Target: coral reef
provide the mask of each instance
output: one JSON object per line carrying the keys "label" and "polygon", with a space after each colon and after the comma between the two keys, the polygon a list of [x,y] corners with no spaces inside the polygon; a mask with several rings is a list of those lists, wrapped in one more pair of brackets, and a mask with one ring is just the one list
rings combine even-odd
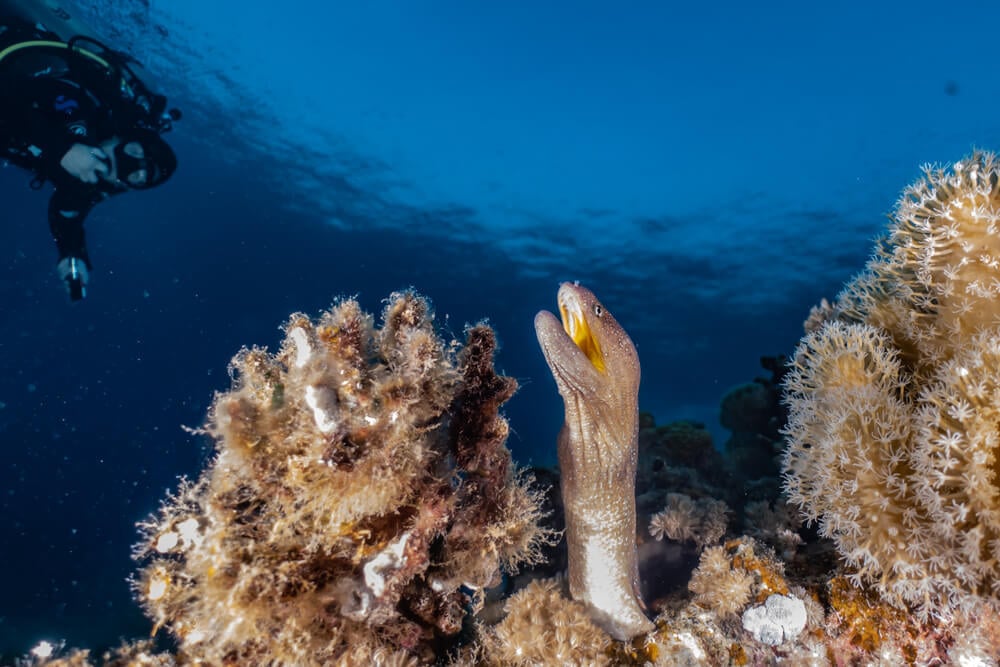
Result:
{"label": "coral reef", "polygon": [[[787,368],[785,357],[761,357],[761,366],[770,373],[770,377],[756,377],[753,381],[732,387],[723,397],[720,405],[719,424],[732,432],[724,446],[727,462],[736,483],[745,486],[769,486],[769,481],[779,478],[783,441],[780,430],[787,418],[781,402],[781,383]],[[772,494],[770,488],[765,493]]]}
{"label": "coral reef", "polygon": [[788,664],[814,666],[950,664],[985,667],[998,665],[996,647],[1000,645],[1000,616],[988,608],[928,624],[877,599],[839,577],[804,586],[785,571],[785,567],[766,546],[745,537],[705,549],[688,585],[693,597],[677,595],[659,605],[655,631],[626,643],[615,642],[591,621],[584,606],[568,599],[557,581],[536,582],[508,600],[506,618],[496,626],[484,629],[476,646],[466,648],[455,665],[587,665],[675,667],[679,666]]}
{"label": "coral reef", "polygon": [[667,507],[650,519],[649,532],[657,541],[666,538],[677,541],[692,541],[700,548],[718,541],[726,533],[727,517],[730,511],[725,502],[709,498],[694,500],[683,494],[672,493],[667,495]]}
{"label": "coral reef", "polygon": [[16,663],[17,667],[92,667],[98,664],[108,667],[175,667],[177,663],[173,656],[167,653],[155,651],[150,640],[122,644],[114,649],[104,652],[99,662],[91,660],[91,651],[82,648],[63,652],[63,645],[55,645],[44,641],[37,644],[25,658],[19,659]]}
{"label": "coral reef", "polygon": [[714,611],[720,616],[724,616],[736,613],[741,610],[750,600],[755,579],[751,573],[742,568],[733,567],[725,548],[719,546],[706,549],[702,552],[698,568],[693,573],[687,588],[695,594],[694,603],[702,607]]}
{"label": "coral reef", "polygon": [[805,542],[799,532],[802,522],[799,512],[787,503],[785,498],[781,497],[773,502],[763,500],[748,502],[744,508],[744,521],[746,534],[768,544],[777,549],[784,560],[789,561],[795,557],[796,550]]}
{"label": "coral reef", "polygon": [[[535,327],[568,408],[560,447],[562,496],[536,489],[528,473],[516,469],[505,446],[507,423],[498,413],[517,385],[493,371],[494,333],[484,325],[468,327],[464,344],[438,337],[427,301],[409,291],[389,298],[379,329],[355,300],[344,300],[315,321],[299,313],[289,318],[278,353],[246,348],[232,360],[233,388],[216,396],[205,431],[216,439],[217,455],[198,480],[185,482],[144,525],[134,588],[160,639],[169,634],[175,653],[156,653],[153,642],[128,643],[102,656],[105,665],[450,665],[454,667],[565,665],[587,666],[948,664],[997,666],[1000,641],[1000,452],[1000,163],[979,152],[948,170],[929,170],[900,200],[892,228],[865,271],[834,301],[813,310],[793,361],[761,359],[773,377],[742,385],[722,399],[721,414],[734,435],[721,455],[700,423],[660,425],[637,409],[638,360],[627,336],[592,294],[572,284],[577,301],[559,299],[564,321],[540,314]],[[84,667],[98,662],[87,651],[40,645],[18,665]],[[787,497],[781,497],[772,459],[783,435],[789,443],[781,461]],[[637,595],[638,571],[654,622]],[[569,539],[554,543],[564,512]],[[789,413],[772,399],[782,383]],[[800,530],[800,514],[820,528]]]}
{"label": "coral reef", "polygon": [[665,500],[665,493],[669,491],[698,495],[708,489],[720,493],[727,483],[727,470],[722,456],[713,443],[711,434],[702,423],[682,419],[657,426],[651,414],[643,413],[639,434],[639,465],[636,485],[641,495],[657,490],[661,491],[659,498],[648,497],[651,502],[659,507]]}
{"label": "coral reef", "polygon": [[666,503],[668,493],[682,493],[693,498],[714,497],[724,498],[729,481],[728,469],[720,452],[714,447],[711,434],[701,423],[683,420],[657,425],[652,415],[648,413],[642,413],[639,434],[638,468],[636,481],[637,503],[640,514],[649,514],[659,511]]}
{"label": "coral reef", "polygon": [[820,593],[829,612],[826,616],[823,640],[830,663],[838,666],[860,664],[997,666],[1000,643],[1000,616],[986,605],[973,613],[956,612],[946,618],[938,617],[931,623],[921,623],[912,615],[881,600],[876,593],[858,588],[841,575],[830,580]]}
{"label": "coral reef", "polygon": [[591,619],[586,607],[581,603],[567,599],[560,591],[560,584],[552,580],[534,581],[507,600],[505,608],[506,618],[485,632],[477,649],[478,659],[471,661],[486,667],[528,667],[536,665],[561,665],[587,667],[613,664],[609,657],[612,641]]}
{"label": "coral reef", "polygon": [[[640,457],[650,457],[651,471],[668,463],[674,466],[702,469],[708,472],[716,472],[721,465],[721,457],[713,445],[711,434],[707,431],[702,423],[685,420],[679,420],[658,426],[650,413],[643,413],[643,419],[640,425]],[[661,466],[657,465],[656,458],[660,458]]]}
{"label": "coral reef", "polygon": [[[722,545],[705,548],[688,586],[694,597],[689,599],[679,599],[663,607],[656,619],[657,630],[646,639],[655,649],[656,658],[646,663],[657,665],[747,665],[772,664],[782,659],[790,664],[827,664],[822,646],[824,614],[820,604],[802,588],[793,585],[786,579],[783,566],[767,548],[750,538],[739,538]],[[779,607],[776,596],[783,596],[805,613],[804,626],[812,632],[782,634],[779,642],[774,634],[760,633],[763,625],[756,622],[755,617],[761,614],[760,608]],[[790,630],[801,629],[803,617],[799,614]]]}
{"label": "coral reef", "polygon": [[723,396],[720,407],[720,424],[725,428],[736,433],[759,433],[768,428],[771,415],[778,401],[778,397],[774,389],[764,382],[750,382],[733,387]]}
{"label": "coral reef", "polygon": [[764,602],[771,594],[788,594],[788,586],[784,576],[784,566],[766,548],[749,538],[742,538],[728,542],[725,546],[711,547],[703,551],[699,566],[692,575],[689,588],[695,595],[695,604],[715,611],[724,616],[738,612],[751,601],[758,603]]}
{"label": "coral reef", "polygon": [[405,664],[430,661],[458,638],[466,618],[481,604],[484,589],[500,582],[501,572],[537,560],[540,545],[553,537],[538,526],[540,494],[514,469],[505,442],[509,427],[497,410],[515,392],[516,382],[493,372],[494,334],[485,324],[469,328],[465,347],[439,339],[427,301],[412,292],[401,292],[389,297],[379,330],[355,300],[343,300],[315,322],[298,313],[289,319],[280,351],[273,355],[260,348],[244,349],[232,360],[233,388],[215,398],[206,431],[216,439],[218,455],[196,482],[186,482],[145,525],[136,556],[145,562],[133,585],[156,629],[166,627],[176,639],[184,661],[222,665]]}
{"label": "coral reef", "polygon": [[924,177],[905,191],[894,212],[890,228],[864,272],[846,287],[835,303],[813,311],[808,324],[812,330],[799,345],[786,384],[789,409],[788,448],[783,462],[789,497],[832,540],[851,571],[848,578],[857,585],[871,584],[889,603],[916,608],[922,618],[945,617],[951,612],[977,613],[981,604],[997,605],[1000,588],[1000,498],[998,472],[1000,433],[1000,167],[994,155],[978,152],[948,168],[925,168]]}
{"label": "coral reef", "polygon": [[[773,647],[755,640],[750,632],[744,629],[739,614],[763,603],[776,592],[789,593],[780,564],[753,540],[736,540],[725,545],[707,549],[692,581],[693,600],[676,600],[656,617],[656,629],[649,634],[626,643],[616,642],[591,621],[584,605],[566,598],[559,583],[551,580],[535,582],[508,600],[505,620],[484,632],[475,650],[468,651],[461,665],[577,665],[590,667],[640,665],[670,667],[685,665],[763,664],[774,655]],[[783,645],[781,655],[811,655],[815,650],[815,640],[811,639],[801,646]],[[803,605],[812,612],[809,623],[814,629],[822,627],[823,616],[816,603],[810,599]]]}

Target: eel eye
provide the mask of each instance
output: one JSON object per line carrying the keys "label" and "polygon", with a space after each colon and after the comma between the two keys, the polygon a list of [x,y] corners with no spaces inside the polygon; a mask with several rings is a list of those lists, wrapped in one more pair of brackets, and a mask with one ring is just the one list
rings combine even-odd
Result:
{"label": "eel eye", "polygon": [[594,315],[599,318],[603,316],[603,311],[604,313],[602,306],[598,304],[595,304],[593,308]]}

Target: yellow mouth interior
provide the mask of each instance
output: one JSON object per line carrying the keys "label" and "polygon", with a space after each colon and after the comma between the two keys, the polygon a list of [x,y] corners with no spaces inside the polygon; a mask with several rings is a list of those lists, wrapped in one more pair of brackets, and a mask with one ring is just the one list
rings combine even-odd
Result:
{"label": "yellow mouth interior", "polygon": [[564,329],[573,341],[584,353],[596,369],[601,373],[605,373],[605,366],[602,352],[598,341],[591,331],[585,318],[578,308],[569,308],[565,303],[559,303],[559,309]]}

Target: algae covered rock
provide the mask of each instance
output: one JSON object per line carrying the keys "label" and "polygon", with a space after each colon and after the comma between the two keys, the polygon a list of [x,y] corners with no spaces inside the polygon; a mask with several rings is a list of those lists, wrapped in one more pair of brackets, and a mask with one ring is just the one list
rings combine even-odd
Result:
{"label": "algae covered rock", "polygon": [[468,328],[464,344],[439,337],[428,302],[411,291],[389,297],[378,329],[356,300],[343,300],[316,320],[297,313],[288,320],[282,345],[275,355],[262,348],[243,349],[232,361],[233,387],[216,396],[205,431],[215,439],[217,454],[196,481],[185,482],[143,526],[144,538],[135,551],[143,563],[133,587],[156,628],[169,630],[188,660],[210,664],[371,664],[429,662],[460,635],[465,619],[480,606],[484,588],[498,584],[502,572],[536,560],[550,533],[539,527],[541,495],[513,465],[505,443],[509,426],[498,410],[516,389],[516,381],[494,373],[495,335],[485,324]]}

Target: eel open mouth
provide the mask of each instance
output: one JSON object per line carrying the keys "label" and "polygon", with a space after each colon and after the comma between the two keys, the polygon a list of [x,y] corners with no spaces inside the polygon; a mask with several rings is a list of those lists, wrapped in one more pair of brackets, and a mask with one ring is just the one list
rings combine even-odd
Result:
{"label": "eel open mouth", "polygon": [[598,338],[591,329],[584,310],[585,306],[569,285],[565,285],[560,291],[558,302],[559,309],[564,330],[597,370],[602,374],[606,372],[604,359]]}

